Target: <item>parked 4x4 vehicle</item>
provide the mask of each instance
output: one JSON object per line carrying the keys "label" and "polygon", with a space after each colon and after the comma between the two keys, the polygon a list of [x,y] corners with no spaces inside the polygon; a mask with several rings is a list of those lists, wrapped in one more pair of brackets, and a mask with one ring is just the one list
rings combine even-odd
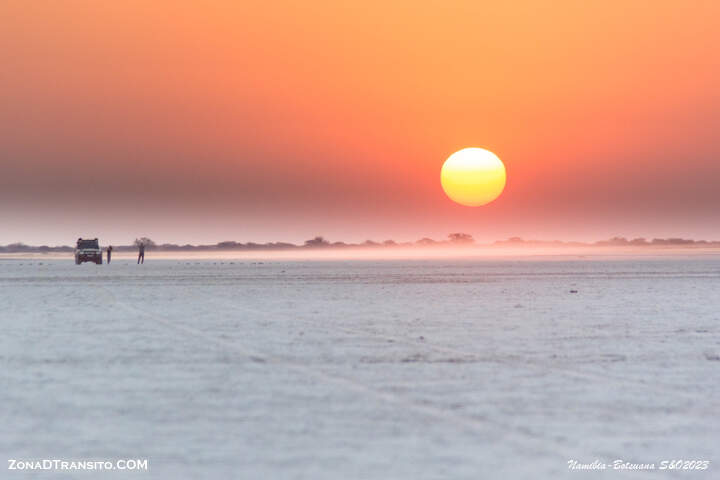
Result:
{"label": "parked 4x4 vehicle", "polygon": [[102,264],[102,252],[99,246],[98,238],[92,239],[85,239],[79,238],[76,245],[75,254],[75,263],[80,264],[84,262],[93,262],[97,264]]}

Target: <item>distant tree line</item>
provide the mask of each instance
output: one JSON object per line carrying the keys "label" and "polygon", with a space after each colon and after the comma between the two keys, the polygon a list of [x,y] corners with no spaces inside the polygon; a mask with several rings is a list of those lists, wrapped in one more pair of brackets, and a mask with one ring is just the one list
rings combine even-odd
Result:
{"label": "distant tree line", "polygon": [[517,237],[512,237],[506,240],[493,242],[496,245],[510,246],[515,245],[545,245],[568,246],[667,246],[705,246],[720,247],[720,241],[716,241],[696,240],[680,238],[654,238],[650,240],[641,237],[630,239],[623,237],[614,237],[610,239],[598,241],[590,243],[580,242],[574,242],[531,240],[527,240]]}
{"label": "distant tree line", "polygon": [[[401,243],[390,240],[379,242],[368,240],[358,244],[337,241],[331,242],[320,235],[307,240],[301,245],[285,242],[256,243],[252,242],[243,243],[235,241],[224,241],[213,244],[203,244],[197,245],[187,244],[183,245],[166,243],[167,244],[159,244],[147,237],[138,238],[130,245],[113,245],[114,251],[135,251],[142,242],[147,250],[164,251],[197,251],[220,250],[284,250],[334,248],[360,248],[375,247],[424,246],[458,244],[473,244],[474,240],[471,235],[464,233],[451,233],[446,240],[440,241],[424,238],[415,242],[407,242]],[[67,246],[50,247],[46,246],[37,247],[26,245],[22,243],[15,243],[5,246],[0,246],[0,253],[47,252],[72,252],[75,247]]]}
{"label": "distant tree line", "polygon": [[41,253],[58,252],[72,252],[75,248],[68,246],[59,246],[51,247],[46,245],[38,246],[30,246],[20,242],[0,246],[0,253],[12,253],[37,252]]}
{"label": "distant tree line", "polygon": [[[112,246],[116,252],[127,251],[136,251],[140,243],[145,244],[147,250],[174,252],[179,251],[288,250],[315,249],[426,247],[447,246],[461,246],[474,245],[475,241],[471,234],[457,232],[449,234],[446,240],[436,240],[426,237],[413,242],[397,242],[390,240],[377,242],[370,239],[360,243],[331,242],[320,235],[306,241],[301,245],[284,242],[257,243],[251,242],[224,241],[213,244],[198,245],[158,244],[148,237],[137,238],[131,245]],[[720,247],[720,241],[695,240],[679,238],[655,238],[650,240],[643,238],[628,239],[624,237],[614,237],[608,240],[597,241],[592,243],[555,241],[525,240],[519,237],[512,237],[506,240],[496,241],[492,245],[501,246],[607,246],[634,247],[660,247],[675,246]],[[0,253],[34,253],[73,252],[74,246],[30,246],[23,243],[13,243],[5,246],[0,246]]]}

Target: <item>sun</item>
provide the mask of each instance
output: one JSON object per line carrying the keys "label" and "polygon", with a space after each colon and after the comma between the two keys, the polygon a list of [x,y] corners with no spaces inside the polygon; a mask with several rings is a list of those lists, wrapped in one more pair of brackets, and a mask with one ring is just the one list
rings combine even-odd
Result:
{"label": "sun", "polygon": [[488,204],[500,196],[506,184],[506,172],[503,162],[493,153],[482,148],[466,148],[453,153],[445,162],[441,170],[441,180],[442,188],[450,199],[459,204],[467,206],[479,206]]}

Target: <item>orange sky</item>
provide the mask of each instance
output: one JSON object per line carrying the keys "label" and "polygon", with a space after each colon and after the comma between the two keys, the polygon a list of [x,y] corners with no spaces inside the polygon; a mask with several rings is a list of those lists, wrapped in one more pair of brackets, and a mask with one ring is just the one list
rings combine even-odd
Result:
{"label": "orange sky", "polygon": [[[97,236],[111,243],[127,243],[140,234],[171,242],[302,240],[318,234],[349,241],[441,237],[452,231],[465,231],[484,241],[518,235],[530,238],[595,239],[618,235],[720,238],[720,88],[720,1],[488,2],[477,1],[387,2],[82,1],[38,2],[7,0],[0,3],[0,212],[0,242],[69,243],[80,235]],[[494,150],[506,164],[509,179],[503,196],[488,206],[468,209],[448,201],[439,184],[440,166],[450,153],[472,145]]]}

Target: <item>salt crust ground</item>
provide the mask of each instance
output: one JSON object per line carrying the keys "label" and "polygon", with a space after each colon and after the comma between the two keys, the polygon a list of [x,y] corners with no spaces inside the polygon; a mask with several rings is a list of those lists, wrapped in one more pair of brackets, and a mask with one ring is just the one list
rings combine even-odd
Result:
{"label": "salt crust ground", "polygon": [[[716,256],[671,257],[663,259],[614,259],[367,261],[150,260],[142,267],[122,258],[109,265],[73,265],[71,260],[0,259],[0,455],[17,459],[92,459],[149,458],[150,472],[9,472],[3,464],[1,478],[330,479],[720,478],[720,259]],[[711,460],[706,472],[569,472],[569,460],[650,463],[678,459]]]}

